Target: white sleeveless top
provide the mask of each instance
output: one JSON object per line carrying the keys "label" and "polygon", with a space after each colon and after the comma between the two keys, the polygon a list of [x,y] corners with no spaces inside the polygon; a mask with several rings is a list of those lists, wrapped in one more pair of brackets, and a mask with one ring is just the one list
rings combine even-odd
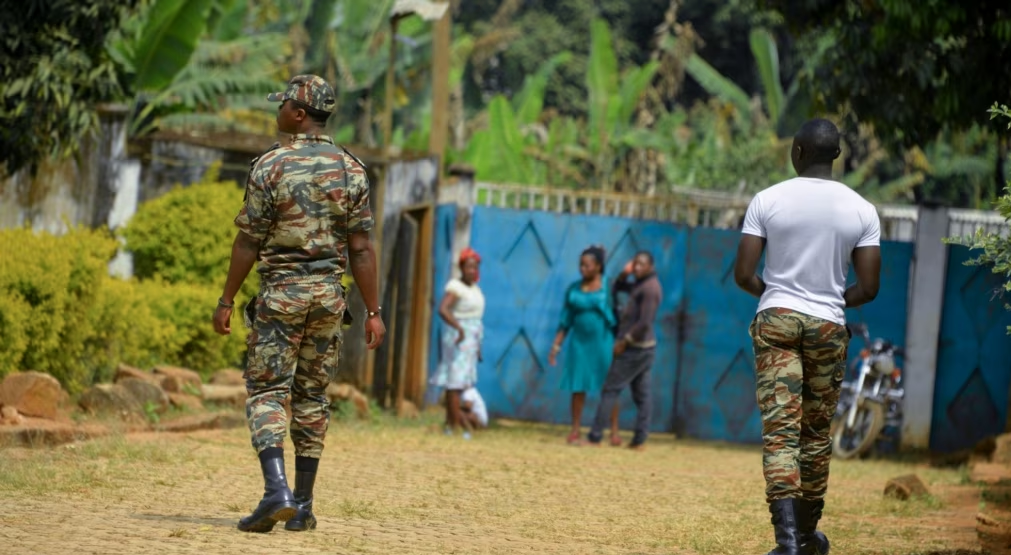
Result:
{"label": "white sleeveless top", "polygon": [[454,278],[450,280],[446,286],[445,291],[454,295],[457,299],[451,310],[454,318],[458,319],[482,319],[485,306],[485,299],[481,290],[476,284],[469,286],[462,281]]}

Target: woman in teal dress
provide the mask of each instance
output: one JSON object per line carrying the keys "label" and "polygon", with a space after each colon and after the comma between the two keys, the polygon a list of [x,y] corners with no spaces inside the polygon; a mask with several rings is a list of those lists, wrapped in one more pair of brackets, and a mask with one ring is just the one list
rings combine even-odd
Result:
{"label": "woman in teal dress", "polygon": [[[583,279],[569,286],[565,294],[561,320],[554,343],[549,355],[549,365],[555,366],[565,338],[570,338],[565,358],[564,373],[561,389],[571,392],[572,430],[567,439],[569,444],[580,445],[580,422],[587,391],[600,391],[612,360],[615,327],[617,322],[612,305],[611,296],[603,276],[605,250],[599,246],[591,246],[581,253],[579,269]],[[611,443],[620,445],[617,422],[617,405],[612,414],[612,426]]]}

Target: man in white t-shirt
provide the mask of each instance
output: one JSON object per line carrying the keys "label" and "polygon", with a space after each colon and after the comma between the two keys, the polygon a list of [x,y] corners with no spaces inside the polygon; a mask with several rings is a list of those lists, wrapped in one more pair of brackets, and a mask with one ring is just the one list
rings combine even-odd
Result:
{"label": "man in white t-shirt", "polygon": [[[838,402],[850,335],[845,325],[844,309],[859,306],[873,300],[878,293],[880,266],[880,226],[876,208],[847,186],[832,179],[832,162],[840,155],[840,135],[834,123],[817,118],[804,124],[794,139],[790,158],[799,176],[766,189],[753,198],[745,216],[735,267],[735,282],[748,293],[760,298],[757,314],[749,329],[754,345],[758,403],[763,419],[764,461],[767,500],[773,517],[777,547],[770,555],[827,555],[830,542],[817,528],[824,504],[831,454],[830,424]],[[847,288],[846,281],[851,261],[858,281]],[[755,273],[764,250],[767,257],[761,278]]]}

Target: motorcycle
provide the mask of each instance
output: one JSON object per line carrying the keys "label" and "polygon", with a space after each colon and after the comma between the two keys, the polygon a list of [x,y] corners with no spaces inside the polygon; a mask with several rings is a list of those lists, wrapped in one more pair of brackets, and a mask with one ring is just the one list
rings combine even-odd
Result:
{"label": "motorcycle", "polygon": [[901,369],[896,366],[895,358],[904,354],[904,350],[881,338],[871,340],[867,324],[849,324],[850,332],[862,338],[865,346],[854,363],[857,367],[855,379],[851,382],[843,381],[837,411],[832,423],[833,456],[842,459],[850,459],[864,456],[882,439],[897,440],[896,436],[901,426],[903,390]]}

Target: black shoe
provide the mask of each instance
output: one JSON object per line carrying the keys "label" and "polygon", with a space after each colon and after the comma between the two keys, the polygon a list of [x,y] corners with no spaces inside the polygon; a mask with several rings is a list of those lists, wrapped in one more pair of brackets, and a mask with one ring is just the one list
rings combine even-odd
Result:
{"label": "black shoe", "polygon": [[294,498],[298,508],[296,514],[286,522],[285,529],[289,531],[305,531],[315,529],[318,521],[312,512],[313,490],[316,472],[303,472],[296,470]]}
{"label": "black shoe", "polygon": [[774,501],[769,504],[769,509],[772,514],[772,524],[774,525],[777,547],[766,555],[808,555],[807,551],[801,551],[800,534],[798,529],[797,510],[797,499],[783,499]]}
{"label": "black shoe", "polygon": [[805,500],[798,500],[797,508],[798,528],[800,535],[800,542],[809,555],[828,555],[830,547],[829,541],[823,533],[817,530],[817,526],[822,514],[824,500],[813,501]]}
{"label": "black shoe", "polygon": [[238,526],[238,530],[248,532],[265,533],[271,531],[277,521],[286,521],[296,514],[297,506],[291,491],[288,486],[284,470],[284,461],[283,456],[261,460],[261,468],[265,482],[264,495],[259,504],[250,516],[240,519]]}

